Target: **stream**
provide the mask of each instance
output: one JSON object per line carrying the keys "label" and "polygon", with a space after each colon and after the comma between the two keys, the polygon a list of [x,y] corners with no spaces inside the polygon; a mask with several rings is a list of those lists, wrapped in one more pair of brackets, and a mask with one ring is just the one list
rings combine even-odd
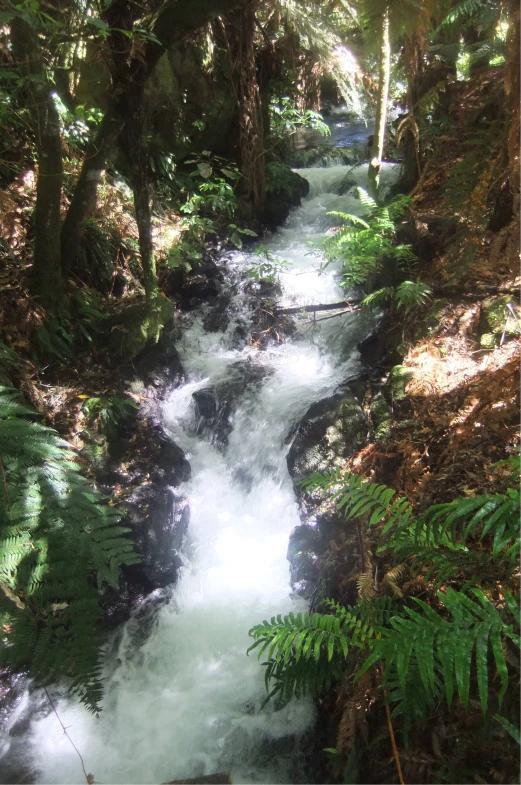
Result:
{"label": "stream", "polygon": [[[372,329],[371,316],[357,312],[315,323],[309,315],[297,317],[298,328],[292,339],[260,349],[247,344],[247,330],[252,327],[252,282],[244,273],[256,259],[252,251],[228,253],[223,288],[230,297],[226,330],[206,333],[203,323],[211,305],[204,305],[184,316],[182,338],[178,345],[188,382],[169,393],[161,405],[164,429],[185,452],[192,468],[191,479],[180,487],[190,502],[191,519],[182,554],[183,565],[178,583],[154,599],[125,625],[108,648],[105,708],[97,719],[75,702],[64,699],[57,702],[60,716],[90,771],[99,783],[156,783],[229,771],[234,783],[286,783],[307,781],[304,750],[313,728],[314,712],[312,700],[293,701],[279,711],[275,705],[259,710],[265,694],[263,674],[255,653],[247,657],[248,629],[265,618],[305,608],[305,601],[292,594],[287,551],[290,533],[301,521],[286,461],[287,437],[312,403],[332,394],[343,381],[359,372],[358,342]],[[279,276],[282,289],[279,306],[334,302],[345,296],[333,264],[319,276],[320,259],[309,252],[309,242],[320,238],[334,222],[327,211],[360,212],[360,204],[352,191],[340,197],[336,192],[348,170],[347,166],[298,170],[310,183],[310,194],[267,243],[270,253],[291,263]],[[25,748],[41,783],[84,783],[80,761],[53,713],[33,717]],[[219,443],[195,406],[193,394],[208,390],[218,401],[232,385],[234,391],[227,424],[227,440]],[[368,169],[366,164],[351,172],[354,182],[364,185]],[[383,165],[382,182],[392,183],[397,173],[392,165]]]}

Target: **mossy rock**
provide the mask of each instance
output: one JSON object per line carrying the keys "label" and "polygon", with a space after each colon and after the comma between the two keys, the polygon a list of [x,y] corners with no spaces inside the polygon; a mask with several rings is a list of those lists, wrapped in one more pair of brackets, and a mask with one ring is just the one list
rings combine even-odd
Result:
{"label": "mossy rock", "polygon": [[521,310],[517,302],[509,295],[485,299],[481,306],[480,331],[480,345],[486,349],[492,349],[498,346],[503,336],[507,339],[521,334]]}
{"label": "mossy rock", "polygon": [[377,441],[385,441],[389,439],[391,435],[392,419],[391,409],[381,392],[378,392],[373,399],[370,406],[370,411],[374,429],[374,439]]}
{"label": "mossy rock", "polygon": [[388,397],[390,396],[391,400],[400,400],[406,397],[405,386],[411,381],[414,376],[413,370],[402,365],[395,365],[390,372],[386,387],[387,389]]}

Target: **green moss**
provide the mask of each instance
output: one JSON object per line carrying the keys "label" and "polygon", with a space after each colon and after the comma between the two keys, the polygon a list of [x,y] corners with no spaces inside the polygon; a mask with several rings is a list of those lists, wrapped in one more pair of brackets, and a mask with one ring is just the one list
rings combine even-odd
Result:
{"label": "green moss", "polygon": [[374,437],[376,441],[385,441],[389,439],[391,434],[392,420],[391,410],[382,393],[379,391],[372,401],[370,407],[371,418],[374,426]]}
{"label": "green moss", "polygon": [[399,400],[405,398],[406,396],[405,388],[408,382],[412,379],[414,375],[411,369],[401,365],[396,365],[391,369],[387,383],[387,391],[392,400]]}
{"label": "green moss", "polygon": [[511,296],[505,295],[500,297],[488,298],[481,305],[480,333],[481,331],[480,345],[486,349],[492,349],[499,345],[504,335],[505,339],[514,337],[521,334],[521,309]]}

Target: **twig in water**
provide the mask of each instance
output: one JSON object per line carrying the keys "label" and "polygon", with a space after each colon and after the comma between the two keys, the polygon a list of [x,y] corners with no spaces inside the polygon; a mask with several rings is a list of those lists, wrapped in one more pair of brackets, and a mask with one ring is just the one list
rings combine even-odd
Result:
{"label": "twig in water", "polygon": [[94,781],[94,775],[87,773],[85,768],[84,761],[81,754],[69,735],[66,728],[63,724],[59,716],[55,706],[48,692],[46,687],[43,687],[48,700],[66,736],[80,759],[83,771],[87,784],[88,785],[93,785]]}

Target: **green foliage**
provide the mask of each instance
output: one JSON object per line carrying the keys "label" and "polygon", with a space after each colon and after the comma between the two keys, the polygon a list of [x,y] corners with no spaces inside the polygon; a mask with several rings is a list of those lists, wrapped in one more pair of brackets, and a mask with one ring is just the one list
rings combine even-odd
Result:
{"label": "green foliage", "polygon": [[289,266],[289,262],[278,257],[272,254],[266,245],[260,244],[255,249],[255,255],[257,258],[254,263],[247,271],[248,276],[252,278],[257,283],[263,282],[266,283],[271,283],[275,282],[279,274],[286,271]]}
{"label": "green foliage", "polygon": [[[508,488],[505,493],[457,499],[451,503],[432,506],[416,517],[406,499],[396,496],[394,491],[338,469],[326,474],[316,474],[301,483],[308,492],[324,493],[348,519],[361,518],[379,529],[380,545],[378,552],[393,560],[396,566],[387,572],[380,584],[373,586],[372,572],[359,577],[359,590],[363,589],[368,576],[370,588],[351,609],[326,600],[330,613],[279,616],[249,630],[255,642],[248,651],[260,646],[259,658],[268,651],[265,675],[269,698],[279,695],[285,699],[323,690],[355,668],[355,682],[369,669],[378,666],[382,688],[395,716],[402,716],[404,732],[414,723],[426,719],[429,712],[442,701],[450,708],[456,696],[467,709],[471,695],[476,693],[484,715],[500,707],[512,677],[512,656],[517,659],[521,641],[519,635],[519,603],[504,585],[518,565],[520,496],[518,488]],[[396,584],[407,572],[422,579],[424,588],[432,587],[425,600],[408,596]],[[495,713],[494,717],[515,739],[519,732],[512,720]],[[489,567],[473,580],[482,584],[480,589],[466,579],[466,574],[488,560]],[[519,459],[507,462],[512,471],[511,483],[517,479]]]}
{"label": "green foliage", "polygon": [[86,417],[86,420],[89,426],[94,426],[100,433],[108,435],[113,432],[115,427],[119,422],[127,417],[138,408],[138,405],[131,399],[116,395],[106,397],[88,397],[84,402],[82,406],[82,410]]}
{"label": "green foliage", "polygon": [[266,165],[266,173],[267,177],[266,192],[269,194],[280,194],[287,197],[291,197],[294,192],[294,174],[290,168],[284,164],[277,162],[271,162]]}
{"label": "green foliage", "polygon": [[72,448],[54,430],[41,424],[35,410],[25,404],[17,390],[8,384],[0,385],[0,444],[2,481],[0,488],[0,611],[3,634],[2,663],[28,667],[32,675],[44,684],[66,676],[72,693],[77,693],[90,710],[96,711],[102,698],[100,636],[97,626],[100,618],[98,592],[104,583],[117,587],[119,565],[138,562],[131,541],[124,536],[127,529],[117,525],[121,514],[83,478]]}
{"label": "green foliage", "polygon": [[209,235],[219,233],[237,248],[242,248],[244,236],[256,236],[255,232],[231,222],[238,209],[238,201],[230,181],[234,182],[241,177],[236,165],[218,156],[214,156],[208,151],[203,151],[201,155],[197,155],[183,163],[197,165],[184,182],[189,195],[179,210],[185,215],[180,222],[181,238],[170,248],[164,264],[170,268],[182,268],[189,272],[202,257],[205,241]]}
{"label": "green foliage", "polygon": [[386,287],[373,292],[365,297],[362,302],[363,307],[376,308],[390,302],[399,309],[403,309],[406,314],[417,307],[425,304],[432,293],[431,287],[419,281],[404,281],[397,287]]}
{"label": "green foliage", "polygon": [[395,198],[385,207],[379,207],[371,197],[362,189],[358,188],[359,197],[366,214],[363,219],[355,215],[333,212],[329,214],[341,219],[342,223],[334,234],[322,241],[318,247],[325,259],[324,268],[335,259],[343,262],[344,286],[350,287],[366,283],[382,270],[385,263],[397,265],[400,269],[408,271],[416,260],[410,245],[396,244],[395,223],[404,212],[409,202],[408,197],[401,195]]}
{"label": "green foliage", "polygon": [[270,137],[269,142],[271,150],[275,149],[279,156],[285,159],[294,146],[292,140],[298,130],[306,128],[317,131],[323,137],[330,135],[330,129],[319,113],[311,110],[302,110],[296,107],[294,102],[288,97],[277,98],[273,97],[269,103],[270,131]]}

